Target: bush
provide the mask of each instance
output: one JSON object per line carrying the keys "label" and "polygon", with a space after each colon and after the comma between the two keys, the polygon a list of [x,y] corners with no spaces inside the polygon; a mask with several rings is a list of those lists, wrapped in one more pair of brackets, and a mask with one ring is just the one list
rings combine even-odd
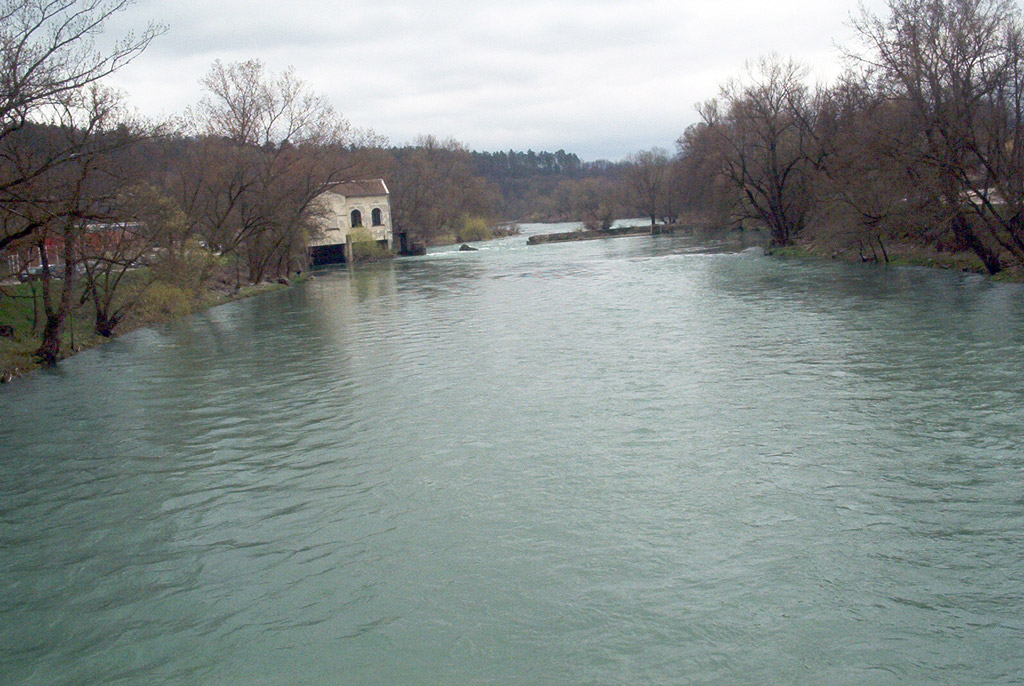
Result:
{"label": "bush", "polygon": [[163,281],[156,281],[147,289],[139,303],[137,310],[138,315],[145,321],[159,321],[184,316],[191,313],[196,299],[196,293],[179,285]]}
{"label": "bush", "polygon": [[459,231],[456,237],[456,242],[460,243],[465,242],[490,240],[494,237],[493,232],[485,218],[477,216],[467,216],[463,218],[462,227]]}
{"label": "bush", "polygon": [[370,261],[384,259],[390,255],[389,251],[385,244],[382,244],[374,239],[370,230],[364,227],[353,228],[350,234],[352,242],[353,261]]}
{"label": "bush", "polygon": [[195,240],[189,240],[179,252],[164,252],[152,266],[152,272],[157,281],[174,286],[197,295],[205,288],[219,262],[218,256]]}

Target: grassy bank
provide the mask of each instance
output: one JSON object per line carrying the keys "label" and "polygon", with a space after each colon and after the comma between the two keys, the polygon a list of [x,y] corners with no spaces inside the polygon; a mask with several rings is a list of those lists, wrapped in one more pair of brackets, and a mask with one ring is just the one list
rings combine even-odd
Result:
{"label": "grassy bank", "polygon": [[[898,266],[918,266],[975,273],[987,275],[988,273],[980,259],[972,252],[941,252],[925,246],[909,244],[896,244],[886,245],[884,251],[877,247],[874,252],[861,250],[836,250],[829,247],[812,243],[768,249],[768,253],[775,256],[801,258],[828,259],[852,262],[887,264]],[[1008,268],[991,278],[999,281],[1024,282],[1024,271]]]}
{"label": "grassy bank", "polygon": [[[122,335],[136,329],[168,321],[224,303],[285,287],[281,284],[268,282],[235,290],[228,277],[210,279],[202,288],[186,288],[181,285],[159,281],[148,283],[148,274],[142,269],[124,286],[126,295],[130,294],[138,300],[117,327],[116,334]],[[14,336],[0,338],[0,383],[10,381],[41,366],[34,356],[42,341],[41,335],[45,320],[42,303],[42,284],[36,281],[0,285],[0,325],[10,326]],[[95,333],[95,308],[90,300],[81,301],[80,295],[76,293],[74,310],[65,323],[61,349],[63,358],[112,340]]]}

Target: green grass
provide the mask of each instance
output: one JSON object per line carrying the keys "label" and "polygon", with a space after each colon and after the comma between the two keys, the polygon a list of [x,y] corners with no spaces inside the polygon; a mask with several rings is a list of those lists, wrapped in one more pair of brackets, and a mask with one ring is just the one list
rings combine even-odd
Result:
{"label": "green grass", "polygon": [[907,266],[922,266],[986,273],[984,265],[977,256],[969,253],[960,253],[932,255],[896,253],[890,260],[891,264]]}
{"label": "green grass", "polygon": [[[42,303],[42,285],[38,281],[0,286],[0,323],[14,328],[14,338],[0,338],[0,380],[6,380],[37,368],[39,364],[32,356],[41,343],[41,335],[45,320]],[[104,339],[93,332],[95,313],[92,303],[87,301],[84,305],[74,308],[73,314],[66,323],[62,343],[62,350],[75,351],[95,346]],[[76,296],[74,304],[79,303]]]}
{"label": "green grass", "polygon": [[[14,338],[0,338],[0,382],[8,381],[40,367],[33,354],[40,345],[45,318],[43,312],[40,282],[31,282],[0,286],[0,325],[10,325],[14,330]],[[146,288],[142,297],[117,328],[116,334],[121,335],[135,329],[181,317],[212,306],[286,287],[275,283],[265,283],[244,287],[236,292],[227,293],[211,288],[196,289],[178,284],[157,281]],[[65,325],[61,349],[64,357],[104,343],[110,340],[94,333],[95,309],[90,299],[78,307],[80,292],[72,301],[76,306]],[[129,282],[123,285],[127,292],[139,287],[150,276],[143,269],[134,274],[129,274]]]}
{"label": "green grass", "polygon": [[[948,253],[936,251],[932,248],[906,243],[893,243],[886,246],[890,266],[921,266],[933,268],[987,274],[984,264],[975,254],[967,252]],[[780,248],[771,248],[768,252],[773,256],[820,259],[828,258],[851,262],[861,262],[860,254],[853,250],[837,251],[824,246],[799,244]],[[1024,280],[1024,273],[1008,264],[1004,270],[991,278],[998,281],[1018,282]],[[881,251],[877,251],[876,256],[882,258]]]}

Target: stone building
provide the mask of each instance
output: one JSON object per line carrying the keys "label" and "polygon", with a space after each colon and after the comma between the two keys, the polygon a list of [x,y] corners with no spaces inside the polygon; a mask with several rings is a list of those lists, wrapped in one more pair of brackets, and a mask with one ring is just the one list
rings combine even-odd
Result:
{"label": "stone building", "polygon": [[353,229],[365,229],[375,241],[390,250],[394,248],[388,188],[382,178],[338,183],[317,197],[317,225],[320,233],[309,241],[309,258],[311,266],[352,261]]}

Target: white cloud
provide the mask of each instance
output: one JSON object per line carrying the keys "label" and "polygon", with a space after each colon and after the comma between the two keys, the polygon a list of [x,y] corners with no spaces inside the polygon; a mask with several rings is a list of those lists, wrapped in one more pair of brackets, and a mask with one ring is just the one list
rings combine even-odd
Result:
{"label": "white cloud", "polygon": [[443,5],[422,1],[356,0],[340,3],[317,0],[227,0],[198,8],[170,0],[142,0],[110,28],[140,27],[150,20],[168,23],[170,31],[115,79],[141,110],[152,115],[179,112],[200,97],[198,82],[213,60],[261,59],[275,72],[291,65],[357,126],[373,128],[396,143],[410,142],[421,132],[454,137],[477,149],[566,148],[587,159],[616,158],[654,146],[668,147],[696,117],[693,104],[715,95],[720,83],[742,71],[744,62],[771,51],[813,63],[817,78],[831,78],[838,71],[839,57],[832,44],[851,40],[844,24],[854,5],[838,6],[816,0],[726,0],[701,2],[657,0],[625,3],[614,0],[537,1],[451,0]]}

